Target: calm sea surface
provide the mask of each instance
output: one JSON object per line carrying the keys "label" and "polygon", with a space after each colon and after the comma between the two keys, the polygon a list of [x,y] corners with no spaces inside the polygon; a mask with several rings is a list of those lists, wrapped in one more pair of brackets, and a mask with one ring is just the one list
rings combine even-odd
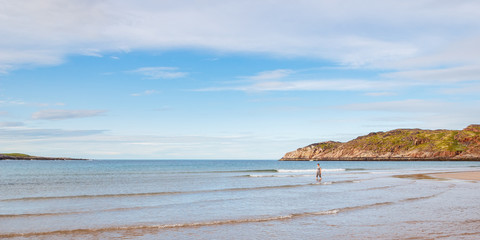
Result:
{"label": "calm sea surface", "polygon": [[319,162],[324,170],[322,182],[315,181],[316,162],[242,161],[138,161],[106,161],[0,161],[0,238],[23,239],[108,239],[112,238],[133,239],[402,239],[406,238],[467,239],[480,239],[480,183],[471,181],[426,179],[420,174],[425,173],[460,171],[480,171],[480,162]]}

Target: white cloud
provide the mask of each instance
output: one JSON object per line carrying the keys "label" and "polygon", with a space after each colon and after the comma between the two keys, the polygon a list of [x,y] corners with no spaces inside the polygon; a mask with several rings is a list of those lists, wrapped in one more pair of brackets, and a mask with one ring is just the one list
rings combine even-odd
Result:
{"label": "white cloud", "polygon": [[396,93],[392,92],[369,92],[365,93],[366,96],[377,97],[388,96],[392,96],[397,95]]}
{"label": "white cloud", "polygon": [[135,73],[137,73],[145,76],[150,79],[165,79],[180,78],[184,77],[188,75],[188,73],[184,72],[177,71],[178,69],[179,68],[171,67],[142,67],[144,68],[139,68],[128,72]]}
{"label": "white cloud", "polygon": [[390,78],[412,80],[427,82],[436,83],[454,83],[468,81],[480,81],[480,65],[476,65],[472,66],[465,66],[435,69],[421,70],[403,71],[388,73],[382,75],[383,77]]}
{"label": "white cloud", "polygon": [[[251,76],[238,77],[249,81],[231,81],[223,82],[224,86],[202,88],[194,91],[237,91],[254,92],[277,91],[370,91],[366,95],[377,96],[395,95],[389,91],[407,87],[420,85],[418,82],[392,79],[373,80],[361,79],[308,79],[313,75],[321,75],[323,72],[317,72],[318,69],[306,69],[300,70],[279,69],[270,71],[263,71]],[[309,74],[304,75],[305,71]]]}
{"label": "white cloud", "polygon": [[[61,51],[58,49],[53,48],[48,50],[42,49],[31,49],[27,46],[19,46],[13,49],[9,49],[8,46],[2,45],[2,42],[0,40],[0,70],[2,73],[6,73],[9,71],[14,70],[20,67],[34,65],[56,65],[60,64],[64,62],[64,55],[66,55],[70,52],[66,51]],[[0,28],[0,33],[3,33],[1,29]],[[33,42],[30,44],[34,44]]]}
{"label": "white cloud", "polygon": [[13,127],[19,127],[24,126],[24,123],[22,122],[0,122],[0,127],[8,128]]}
{"label": "white cloud", "polygon": [[438,112],[444,109],[452,107],[455,104],[441,101],[437,101],[417,99],[407,99],[407,100],[380,102],[357,103],[338,106],[338,108],[346,110],[365,111],[375,111],[398,112]]}
{"label": "white cloud", "polygon": [[480,83],[476,82],[477,83],[469,84],[458,84],[454,86],[447,88],[440,89],[439,92],[445,94],[461,95],[470,94],[477,96],[480,91]]}
{"label": "white cloud", "polygon": [[477,11],[480,7],[480,2],[474,0],[433,2],[429,0],[402,1],[386,0],[372,0],[366,1],[345,0],[340,4],[330,1],[256,1],[252,0],[198,1],[122,1],[46,0],[39,2],[19,0],[3,2],[0,11],[0,71],[6,72],[23,65],[49,65],[62,63],[65,56],[77,54],[101,56],[108,52],[157,49],[162,50],[188,48],[233,52],[264,53],[276,56],[298,56],[325,59],[344,65],[356,67],[390,67],[413,66],[417,63],[423,66],[439,65],[454,62],[466,64],[476,61],[480,47],[476,42],[479,36],[480,22]]}
{"label": "white cloud", "polygon": [[50,103],[32,102],[28,102],[21,100],[0,100],[0,105],[9,106],[33,106],[38,107],[57,106],[63,106],[66,104],[64,103],[59,102],[57,103]]}
{"label": "white cloud", "polygon": [[[404,99],[406,100],[378,102],[371,102],[348,104],[336,106],[337,110],[343,110],[351,113],[356,122],[363,123],[362,127],[366,127],[370,128],[374,131],[378,131],[383,125],[388,126],[389,129],[398,128],[419,128],[434,129],[438,128],[461,129],[470,124],[478,123],[480,116],[478,109],[480,102],[476,101],[468,102],[449,102],[442,100]],[[369,114],[357,114],[356,111],[366,112]]]}
{"label": "white cloud", "polygon": [[62,110],[51,109],[47,110],[43,110],[36,112],[32,114],[32,118],[38,120],[56,120],[71,119],[82,118],[98,116],[105,113],[107,111],[103,110]]}
{"label": "white cloud", "polygon": [[[445,35],[443,39],[439,38],[425,39],[424,42],[436,47],[432,49],[432,47],[427,45],[423,46],[423,53],[408,58],[390,62],[387,62],[382,66],[395,69],[417,69],[436,68],[440,69],[445,68],[456,68],[464,66],[467,68],[480,65],[480,60],[478,57],[480,54],[480,47],[478,43],[480,40],[480,31],[477,30],[466,33],[464,37],[452,28],[448,35]],[[466,22],[464,26],[474,25],[478,25],[480,21],[475,21],[470,23]],[[445,41],[445,39],[453,39],[450,41]]]}
{"label": "white cloud", "polygon": [[89,56],[98,57],[100,58],[104,56],[101,54],[101,50],[99,49],[81,49],[79,54],[86,56]]}
{"label": "white cloud", "polygon": [[15,69],[14,68],[11,64],[4,64],[0,63],[0,74],[6,74],[11,71]]}
{"label": "white cloud", "polygon": [[251,80],[261,81],[259,80],[274,80],[284,78],[295,72],[293,70],[285,69],[278,69],[276,70],[268,71],[264,71],[257,74],[253,76],[244,77]]}
{"label": "white cloud", "polygon": [[99,134],[105,132],[104,130],[74,130],[52,129],[25,129],[11,128],[7,129],[0,129],[0,139],[4,139],[11,142],[13,138],[16,141],[29,141],[35,139],[43,139],[47,138],[48,139],[57,141],[56,137],[57,138],[71,137],[75,137],[93,135]]}
{"label": "white cloud", "polygon": [[136,97],[139,96],[143,96],[155,94],[158,94],[159,92],[155,90],[145,90],[145,91],[138,93],[133,93],[129,95],[134,96]]}
{"label": "white cloud", "polygon": [[278,81],[261,81],[246,85],[219,87],[214,87],[195,90],[198,91],[242,91],[251,92],[274,91],[371,91],[388,90],[417,85],[417,83],[405,81],[379,81],[360,79],[321,79],[317,80],[300,80]]}

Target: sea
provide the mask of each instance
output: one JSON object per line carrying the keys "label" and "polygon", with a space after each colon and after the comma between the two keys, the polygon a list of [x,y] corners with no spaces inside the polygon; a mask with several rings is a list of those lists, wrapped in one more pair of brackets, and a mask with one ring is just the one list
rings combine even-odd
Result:
{"label": "sea", "polygon": [[[0,161],[0,239],[236,239],[480,239],[480,182],[463,180],[431,178],[427,173],[468,171],[480,171],[480,162],[431,162],[333,161],[329,162],[256,160],[104,160],[82,161],[7,161]],[[316,164],[321,164],[323,172],[321,181],[315,180]]]}

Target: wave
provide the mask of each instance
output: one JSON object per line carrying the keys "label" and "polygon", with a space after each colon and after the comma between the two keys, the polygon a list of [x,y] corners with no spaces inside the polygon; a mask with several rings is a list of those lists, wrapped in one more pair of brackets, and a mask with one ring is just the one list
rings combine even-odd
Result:
{"label": "wave", "polygon": [[185,194],[207,193],[212,192],[235,191],[261,190],[264,189],[289,188],[304,186],[311,185],[309,184],[299,184],[295,185],[285,185],[263,186],[247,188],[231,188],[219,189],[203,190],[191,191],[169,192],[161,192],[139,193],[110,194],[88,195],[83,195],[61,196],[54,196],[32,197],[16,198],[0,200],[0,201],[4,202],[21,201],[49,200],[68,199],[96,198],[106,198],[127,197],[150,196],[166,195]]}
{"label": "wave", "polygon": [[[276,173],[274,172],[281,173],[293,173],[312,172],[316,172],[316,169],[252,169],[250,170],[236,170],[216,171],[207,171],[201,172],[203,171],[195,172],[180,172],[183,173],[246,173],[250,172],[261,173],[263,172],[268,173]],[[331,172],[346,171],[347,169],[340,168],[338,169],[322,169],[322,172]]]}
{"label": "wave", "polygon": [[88,195],[83,195],[61,196],[52,196],[32,197],[14,198],[10,199],[6,199],[0,200],[0,201],[4,202],[21,201],[25,201],[46,200],[71,199],[93,198],[103,198],[124,197],[129,197],[146,196],[165,195],[169,195],[185,193],[193,193],[197,191],[192,191],[190,192],[162,192],[140,193],[136,193],[114,194],[110,194]]}
{"label": "wave", "polygon": [[445,191],[431,195],[427,196],[416,197],[403,199],[404,200],[400,200],[400,202],[405,202],[414,201],[423,200],[427,199],[434,198],[444,193],[449,190],[447,190]]}
{"label": "wave", "polygon": [[50,213],[39,213],[21,214],[0,214],[0,218],[9,218],[26,217],[31,217],[50,216],[54,216],[67,215],[84,213],[88,213],[90,211],[86,211],[82,212],[68,212]]}
{"label": "wave", "polygon": [[402,186],[406,186],[404,185],[389,185],[387,186],[375,187],[364,189],[359,189],[355,191],[363,191],[378,190],[382,190],[394,188]]}
{"label": "wave", "polygon": [[[270,170],[269,172],[275,172],[280,173],[282,174],[270,175],[263,175],[255,174],[243,175],[239,177],[260,177],[258,178],[267,177],[305,177],[312,176],[316,171],[316,169],[279,169],[274,171]],[[351,171],[353,170],[351,170],[340,168],[336,169],[322,169],[322,172],[334,172]],[[286,173],[293,173],[290,175],[286,175]],[[310,173],[307,176],[305,173]],[[263,171],[257,171],[260,172],[265,172]],[[304,173],[305,174],[301,174],[302,173]]]}
{"label": "wave", "polygon": [[213,173],[227,173],[232,172],[230,173],[241,172],[277,172],[277,170],[275,169],[257,169],[253,170],[240,170],[224,171],[210,171]]}
{"label": "wave", "polygon": [[218,220],[201,222],[181,223],[172,224],[150,225],[128,226],[109,227],[103,228],[83,229],[61,230],[46,232],[15,233],[0,234],[0,238],[28,237],[57,235],[88,234],[98,234],[104,232],[126,231],[133,230],[160,230],[165,229],[188,228],[204,227],[209,226],[228,225],[248,223],[255,223],[275,221],[282,221],[305,217],[328,215],[334,215],[340,213],[357,210],[394,204],[394,202],[380,202],[371,204],[348,207],[333,209],[322,211],[295,213],[285,215],[251,218]]}
{"label": "wave", "polygon": [[279,216],[256,218],[236,219],[232,219],[212,221],[203,222],[183,223],[174,224],[152,225],[131,226],[119,227],[113,227],[90,229],[56,230],[58,231],[42,232],[18,233],[0,234],[0,238],[28,237],[41,236],[57,235],[86,234],[96,234],[104,232],[124,231],[133,230],[140,230],[145,229],[145,230],[181,228],[189,228],[210,226],[227,225],[233,224],[252,223],[258,223],[263,222],[287,220],[306,216],[323,215],[332,215],[338,213],[338,210],[334,209],[335,210],[322,211],[318,212],[300,213]]}
{"label": "wave", "polygon": [[344,170],[349,171],[363,171],[368,169],[362,168],[347,168]]}
{"label": "wave", "polygon": [[153,208],[155,207],[145,206],[146,207],[141,207],[121,208],[106,209],[100,210],[82,211],[64,212],[60,212],[40,213],[36,213],[16,214],[0,214],[0,218],[11,218],[32,217],[53,216],[71,215],[80,214],[96,213],[103,212],[111,212],[120,211],[133,210],[149,208]]}
{"label": "wave", "polygon": [[[316,169],[247,169],[245,170],[229,170],[207,171],[193,171],[171,172],[124,172],[121,174],[128,175],[147,175],[170,174],[192,174],[213,173],[250,173],[248,172],[261,173],[263,172],[268,173],[291,173],[312,172],[316,172]],[[102,175],[103,176],[118,175],[118,172],[107,172],[105,173],[96,172],[92,173],[75,173],[70,175],[75,176],[87,176],[91,175],[94,176],[98,176]],[[333,172],[346,171],[350,171],[367,170],[363,168],[339,168],[337,169],[322,169],[322,172]],[[62,173],[49,173],[47,174],[39,174],[42,176],[62,176]],[[23,174],[26,175],[31,175],[29,174]],[[38,174],[35,176],[39,176]]]}
{"label": "wave", "polygon": [[[99,233],[108,232],[138,230],[155,230],[183,228],[190,228],[210,226],[250,223],[254,223],[276,221],[283,221],[312,216],[333,215],[353,211],[386,206],[398,203],[405,202],[422,200],[436,197],[437,196],[446,192],[445,191],[431,195],[402,199],[395,202],[390,201],[384,202],[380,202],[368,204],[338,208],[322,211],[309,212],[293,213],[285,215],[250,218],[218,220],[201,222],[181,223],[171,224],[149,225],[126,226],[110,227],[103,228],[83,229],[60,230],[45,232],[17,233],[12,233],[0,234],[0,238],[9,238],[22,237],[26,238],[31,237],[49,236],[56,235],[69,235],[76,234],[81,235],[92,234],[96,234],[97,237]],[[121,209],[112,209],[104,211],[123,210]]]}
{"label": "wave", "polygon": [[[176,203],[172,203],[168,204],[145,206],[141,206],[125,207],[105,209],[91,210],[82,211],[60,212],[35,213],[8,214],[0,214],[0,218],[18,218],[31,217],[54,216],[74,215],[81,214],[94,214],[104,212],[115,212],[128,211],[137,210],[154,209],[163,208],[169,205],[179,205]],[[236,200],[240,200],[242,198],[226,198],[228,199],[222,198],[224,199],[202,200],[200,202],[207,203],[212,203],[228,201]]]}
{"label": "wave", "polygon": [[[298,173],[307,172],[311,172],[315,173],[316,171],[316,169],[280,169],[276,171],[280,173]],[[340,168],[338,169],[322,169],[322,172],[333,172],[346,171],[346,169]]]}
{"label": "wave", "polygon": [[192,174],[211,173],[239,173],[258,172],[277,172],[277,170],[275,169],[253,169],[249,170],[228,170],[210,171],[198,171],[180,172],[166,172],[169,173],[176,173],[188,174]]}
{"label": "wave", "polygon": [[303,175],[305,174],[299,175],[260,175],[251,174],[247,175],[240,176],[242,177],[248,177],[259,178],[276,177],[284,178],[287,177],[309,177],[313,176],[311,174],[309,175]]}
{"label": "wave", "polygon": [[82,195],[60,196],[50,196],[28,197],[18,198],[4,199],[0,200],[0,202],[28,201],[56,200],[65,199],[78,199],[101,198],[108,198],[131,197],[154,196],[168,195],[187,194],[209,193],[218,192],[243,191],[273,189],[292,188],[308,186],[315,185],[327,185],[331,184],[352,183],[357,183],[361,181],[357,180],[345,180],[343,181],[323,182],[302,184],[284,185],[262,186],[255,187],[235,188],[216,189],[204,190],[188,191],[166,192],[133,193],[108,194],[88,195]]}

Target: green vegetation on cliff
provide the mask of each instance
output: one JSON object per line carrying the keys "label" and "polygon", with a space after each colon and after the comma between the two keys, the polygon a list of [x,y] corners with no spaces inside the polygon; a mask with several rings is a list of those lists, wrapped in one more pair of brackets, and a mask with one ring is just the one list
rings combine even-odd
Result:
{"label": "green vegetation on cliff", "polygon": [[2,155],[13,157],[24,157],[28,158],[35,157],[30,155],[19,153],[0,153]]}
{"label": "green vegetation on cliff", "polygon": [[386,132],[377,132],[362,136],[345,143],[333,142],[332,141],[312,144],[308,146],[286,154],[281,160],[480,160],[480,125],[471,125],[461,131],[457,130],[432,130],[410,129],[398,129]]}
{"label": "green vegetation on cliff", "polygon": [[360,147],[365,150],[369,150],[377,152],[384,152],[400,150],[436,151],[463,151],[466,149],[466,145],[461,144],[455,138],[459,131],[437,130],[432,131],[424,130],[419,130],[415,129],[411,130],[405,129],[400,129],[387,132],[374,133],[363,137],[358,138],[354,141],[346,143],[352,147]]}
{"label": "green vegetation on cliff", "polygon": [[33,156],[21,153],[0,153],[0,160],[87,160],[85,159],[68,158],[50,157],[45,157]]}

